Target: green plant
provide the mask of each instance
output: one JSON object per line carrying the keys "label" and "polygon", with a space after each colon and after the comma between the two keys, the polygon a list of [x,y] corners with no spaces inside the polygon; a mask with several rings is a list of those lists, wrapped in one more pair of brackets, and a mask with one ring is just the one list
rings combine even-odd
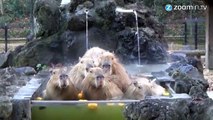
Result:
{"label": "green plant", "polygon": [[37,64],[36,67],[37,72],[38,71],[45,70],[47,67],[47,65],[43,64]]}

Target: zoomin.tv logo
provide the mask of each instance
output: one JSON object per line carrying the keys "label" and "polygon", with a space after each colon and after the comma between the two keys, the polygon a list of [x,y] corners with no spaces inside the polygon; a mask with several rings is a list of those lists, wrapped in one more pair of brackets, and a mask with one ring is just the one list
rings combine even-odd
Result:
{"label": "zoomin.tv logo", "polygon": [[207,10],[207,5],[174,5],[168,4],[165,6],[165,10],[169,12],[173,10],[175,11],[176,10],[185,10],[183,11],[188,10]]}
{"label": "zoomin.tv logo", "polygon": [[165,6],[165,10],[168,11],[172,11],[173,7],[172,9],[172,5],[168,4]]}

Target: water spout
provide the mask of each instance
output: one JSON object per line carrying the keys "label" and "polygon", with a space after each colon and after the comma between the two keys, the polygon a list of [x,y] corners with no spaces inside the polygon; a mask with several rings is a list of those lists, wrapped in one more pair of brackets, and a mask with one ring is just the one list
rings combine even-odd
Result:
{"label": "water spout", "polygon": [[86,15],[86,50],[88,50],[88,45],[89,47],[88,43],[89,45],[88,40],[88,16],[89,10],[86,9],[85,11]]}
{"label": "water spout", "polygon": [[61,3],[60,7],[62,7],[71,2],[69,1],[71,0],[62,0]]}
{"label": "water spout", "polygon": [[115,11],[125,13],[133,13],[134,11],[135,10],[129,9],[125,9],[118,7],[117,7]]}
{"label": "water spout", "polygon": [[141,60],[140,57],[141,59],[140,54],[140,45],[139,34],[138,19],[137,11],[136,11],[132,9],[126,9],[118,7],[114,10],[117,12],[126,13],[134,13],[135,16],[136,26],[137,42],[138,50],[138,63],[139,67],[141,64]]}

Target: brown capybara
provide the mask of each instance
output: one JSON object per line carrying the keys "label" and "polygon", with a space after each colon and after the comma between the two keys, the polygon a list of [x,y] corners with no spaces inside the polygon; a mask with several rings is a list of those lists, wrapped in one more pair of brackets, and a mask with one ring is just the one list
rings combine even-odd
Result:
{"label": "brown capybara", "polygon": [[110,82],[107,80],[105,80],[104,74],[102,69],[99,67],[94,67],[93,69],[92,67],[85,78],[82,83],[83,85],[82,90],[85,97],[85,99],[92,100],[99,100],[114,99],[118,99],[122,98],[123,94],[121,90],[112,82]]}
{"label": "brown capybara", "polygon": [[164,88],[156,83],[155,81],[150,81],[146,78],[136,78],[138,79],[134,79],[134,80],[130,86],[128,88],[126,92],[125,94],[124,92],[124,98],[131,99],[140,99],[140,100],[145,98],[147,96],[159,96],[163,95],[164,91],[165,93],[165,88]]}
{"label": "brown capybara", "polygon": [[93,59],[89,58],[79,58],[79,62],[73,67],[69,73],[69,76],[72,83],[74,83],[75,87],[78,89],[82,88],[81,87],[82,80],[84,79],[87,73],[90,68],[94,67],[94,63]]}
{"label": "brown capybara", "polygon": [[101,55],[107,51],[103,49],[98,47],[93,47],[91,48],[87,51],[86,52],[83,56],[82,58],[89,58],[93,59],[94,63],[96,67],[98,66],[100,61],[100,57],[103,56]]}
{"label": "brown capybara", "polygon": [[113,77],[115,76],[119,79],[115,79],[111,80],[123,91],[121,92],[126,92],[126,91],[128,87],[131,83],[131,80],[127,72],[123,66],[119,61],[118,58],[116,58],[114,54],[109,52],[104,52],[106,53],[103,53],[100,59],[100,63],[99,66],[104,70],[105,76],[109,76],[113,75]]}
{"label": "brown capybara", "polygon": [[58,69],[54,71],[53,69],[52,74],[46,86],[46,88],[43,93],[43,95],[44,99],[51,100],[77,100],[78,98],[77,99],[77,95],[79,92],[75,87],[73,83],[71,83],[71,82],[68,75],[61,73]]}

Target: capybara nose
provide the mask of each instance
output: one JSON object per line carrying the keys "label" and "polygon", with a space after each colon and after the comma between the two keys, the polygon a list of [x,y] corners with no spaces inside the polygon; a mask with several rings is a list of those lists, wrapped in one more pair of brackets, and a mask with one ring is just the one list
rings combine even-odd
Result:
{"label": "capybara nose", "polygon": [[104,78],[104,76],[102,75],[98,75],[96,79],[99,81],[102,81]]}

